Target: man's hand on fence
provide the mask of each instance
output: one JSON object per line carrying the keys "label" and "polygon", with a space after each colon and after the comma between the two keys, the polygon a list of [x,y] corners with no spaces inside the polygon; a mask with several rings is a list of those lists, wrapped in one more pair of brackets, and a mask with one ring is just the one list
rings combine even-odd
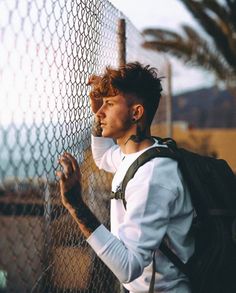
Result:
{"label": "man's hand on fence", "polygon": [[60,189],[61,199],[64,206],[70,211],[78,209],[80,205],[82,200],[81,193],[81,175],[80,171],[79,166],[76,160],[72,155],[68,153],[64,153],[59,159],[59,162],[63,169],[62,171],[57,171],[56,174],[60,179]]}
{"label": "man's hand on fence", "polygon": [[63,169],[62,171],[57,171],[56,174],[60,179],[60,188],[61,198],[62,202],[65,207],[70,213],[79,226],[80,230],[84,235],[87,239],[100,225],[100,223],[96,217],[89,208],[84,202],[81,195],[81,175],[78,163],[72,155],[68,153],[65,153],[60,157],[59,162]]}

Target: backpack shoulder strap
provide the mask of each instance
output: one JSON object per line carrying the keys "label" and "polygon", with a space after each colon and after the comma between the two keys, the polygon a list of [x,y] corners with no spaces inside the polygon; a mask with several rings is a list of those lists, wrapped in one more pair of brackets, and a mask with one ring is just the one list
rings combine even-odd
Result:
{"label": "backpack shoulder strap", "polygon": [[177,160],[177,154],[171,149],[167,147],[163,146],[160,147],[154,147],[149,149],[143,153],[130,165],[124,178],[119,191],[118,192],[118,196],[115,198],[119,198],[122,199],[125,207],[126,208],[125,194],[125,190],[128,183],[134,176],[138,169],[147,162],[154,158],[159,157],[168,157]]}

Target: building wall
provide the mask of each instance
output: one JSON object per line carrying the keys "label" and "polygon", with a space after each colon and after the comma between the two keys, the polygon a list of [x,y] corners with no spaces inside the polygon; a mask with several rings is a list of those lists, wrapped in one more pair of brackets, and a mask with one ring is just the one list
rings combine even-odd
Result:
{"label": "building wall", "polygon": [[[236,154],[235,150],[236,138],[236,129],[211,128],[207,129],[189,129],[186,124],[182,123],[183,124],[178,123],[173,126],[173,137],[177,142],[179,144],[185,147],[194,151],[205,153],[209,155],[214,155],[218,158],[225,159],[236,174]],[[158,127],[154,125],[152,129],[152,134],[161,137],[165,136],[165,126],[162,131],[159,125]]]}

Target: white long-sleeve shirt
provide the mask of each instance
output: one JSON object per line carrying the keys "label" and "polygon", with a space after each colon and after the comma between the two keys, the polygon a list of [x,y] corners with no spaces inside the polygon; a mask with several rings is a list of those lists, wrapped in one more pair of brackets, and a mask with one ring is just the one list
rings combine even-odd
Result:
{"label": "white long-sleeve shirt", "polygon": [[[111,233],[101,224],[91,235],[87,241],[103,261],[113,272],[129,291],[133,293],[147,293],[149,288],[152,272],[152,262],[153,252],[155,252],[156,263],[155,286],[155,292],[184,293],[190,292],[186,276],[175,267],[158,249],[163,237],[167,237],[169,246],[179,257],[183,262],[187,261],[194,251],[194,242],[189,233],[193,216],[193,209],[188,191],[177,165],[177,162],[169,158],[154,158],[139,168],[134,177],[129,182],[126,187],[125,196],[127,203],[127,209],[125,210],[122,200],[112,199],[111,204]],[[123,154],[118,146],[114,144],[112,139],[97,137],[92,137],[92,149],[95,162],[99,168],[115,174],[112,183],[112,191],[116,191],[120,185],[129,167],[139,155],[147,149],[127,155]],[[158,146],[158,140],[153,146]]]}

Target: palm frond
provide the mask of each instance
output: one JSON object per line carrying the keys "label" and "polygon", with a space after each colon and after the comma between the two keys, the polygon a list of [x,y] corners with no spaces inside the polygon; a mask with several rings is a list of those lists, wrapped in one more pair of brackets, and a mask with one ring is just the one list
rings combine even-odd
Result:
{"label": "palm frond", "polygon": [[236,31],[236,1],[234,0],[226,0],[226,2],[228,6],[228,11],[231,21],[232,24],[235,31]]}
{"label": "palm frond", "polygon": [[234,41],[233,39],[228,36],[230,35],[225,34],[218,22],[211,16],[205,11],[207,7],[203,2],[198,2],[191,0],[181,0],[183,3],[196,19],[204,29],[213,39],[216,45],[219,50],[224,56],[229,65],[232,65],[235,69],[236,67],[236,47],[231,45]]}
{"label": "palm frond", "polygon": [[[202,39],[198,33],[193,29],[188,26],[184,26],[183,29],[185,33],[185,37],[175,33],[177,35],[175,38],[169,38],[170,34],[173,37],[173,35],[170,31],[158,29],[158,33],[153,41],[146,41],[143,45],[144,48],[155,50],[162,52],[167,52],[178,58],[183,60],[187,64],[194,66],[202,67],[207,70],[214,72],[217,77],[224,80],[226,77],[227,73],[230,74],[232,73],[230,69],[222,58],[215,52],[211,48],[206,40]],[[149,30],[144,30],[146,36],[148,31]],[[152,30],[152,36],[154,33]],[[160,38],[157,36],[161,36]]]}
{"label": "palm frond", "polygon": [[204,10],[205,8],[206,13],[214,14],[212,17],[218,25],[226,35],[231,36],[234,30],[230,15],[228,11],[225,6],[223,6],[216,1],[208,0],[204,0],[203,3],[205,6]]}
{"label": "palm frond", "polygon": [[[163,52],[167,52],[178,58],[183,60],[186,64],[203,67],[205,69],[210,71],[215,74],[217,78],[224,80],[226,84],[230,82],[235,83],[236,75],[236,0],[225,0],[224,4],[219,0],[203,0],[199,1],[193,0],[180,0],[195,18],[207,34],[206,36],[202,32],[198,31],[187,25],[182,25],[183,33],[177,33],[173,31],[161,29],[156,29],[152,28],[144,30],[144,35],[147,39],[143,45],[146,48]],[[211,37],[210,41],[207,35]]]}
{"label": "palm frond", "polygon": [[149,28],[151,29],[146,29],[141,32],[145,35],[155,39],[155,38],[162,39],[178,40],[180,41],[182,37],[177,33],[166,29],[153,29]]}
{"label": "palm frond", "polygon": [[225,79],[226,72],[230,72],[230,76],[232,74],[232,70],[228,67],[227,63],[224,58],[213,45],[214,44],[209,44],[209,41],[202,37],[201,36],[196,30],[191,27],[187,25],[183,25],[182,28],[186,35],[186,39],[187,39],[189,44],[192,48],[192,56],[196,56],[194,58],[196,63],[197,63],[206,69],[210,70],[210,69],[216,73],[219,78],[224,79]]}

